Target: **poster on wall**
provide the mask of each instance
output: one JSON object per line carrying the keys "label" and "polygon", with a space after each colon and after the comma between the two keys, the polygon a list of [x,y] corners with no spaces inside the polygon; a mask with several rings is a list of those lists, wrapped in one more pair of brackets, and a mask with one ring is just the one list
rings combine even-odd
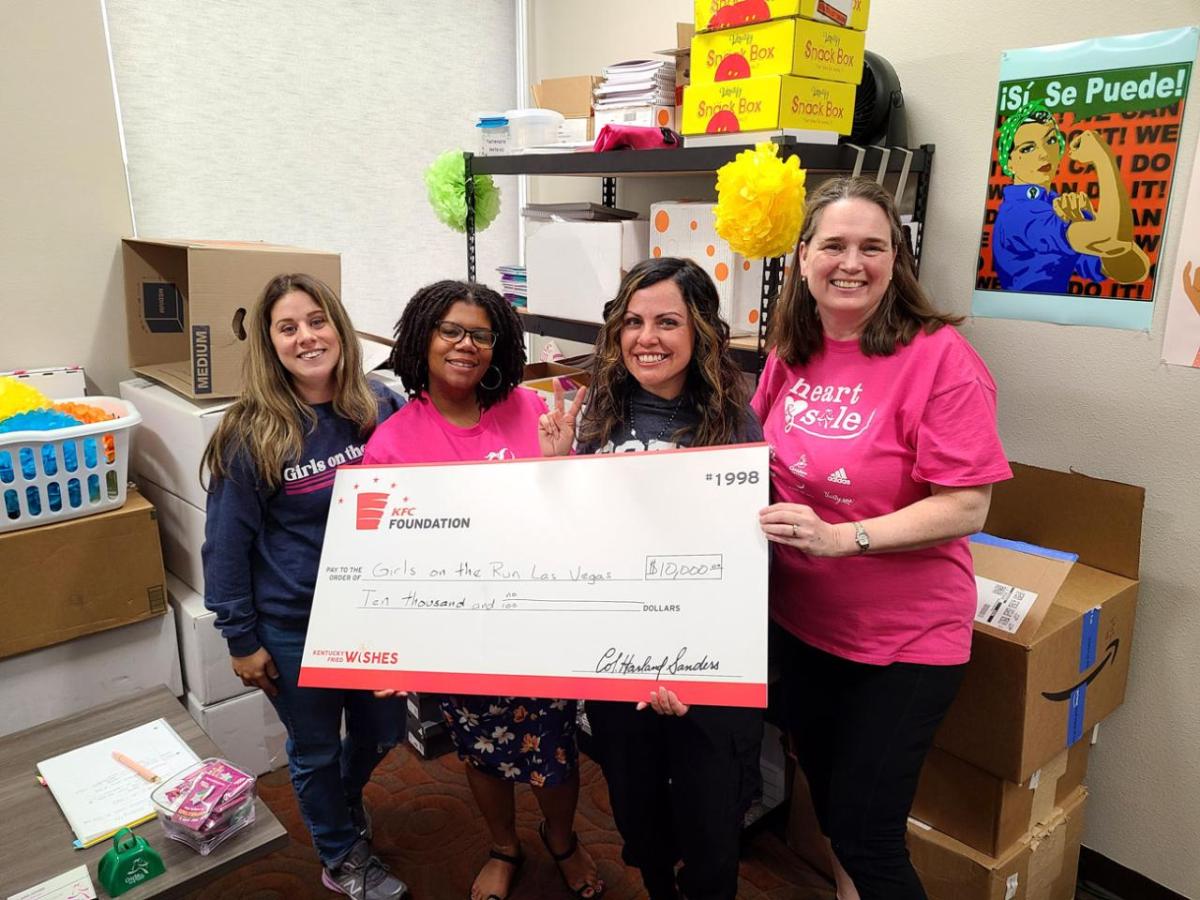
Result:
{"label": "poster on wall", "polygon": [[1168,292],[1169,301],[1163,347],[1163,360],[1171,364],[1200,368],[1200,152],[1194,159],[1174,270]]}
{"label": "poster on wall", "polygon": [[1167,276],[1158,272],[1183,115],[1200,29],[1191,27],[1003,52],[972,313],[976,315],[1149,331],[1157,283]]}

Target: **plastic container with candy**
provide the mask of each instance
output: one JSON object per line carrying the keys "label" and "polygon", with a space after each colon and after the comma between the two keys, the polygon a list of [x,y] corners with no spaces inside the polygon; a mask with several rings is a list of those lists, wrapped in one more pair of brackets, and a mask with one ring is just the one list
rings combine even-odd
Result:
{"label": "plastic container with candy", "polygon": [[234,834],[253,823],[255,815],[256,778],[220,758],[208,758],[171,776],[154,790],[150,797],[166,836],[187,845],[202,855],[206,855]]}

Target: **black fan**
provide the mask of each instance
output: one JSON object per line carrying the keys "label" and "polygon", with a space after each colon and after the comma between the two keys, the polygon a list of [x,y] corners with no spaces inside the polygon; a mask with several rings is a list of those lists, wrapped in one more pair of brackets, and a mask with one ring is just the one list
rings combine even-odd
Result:
{"label": "black fan", "polygon": [[862,81],[857,87],[852,132],[842,140],[861,146],[876,145],[908,147],[908,134],[903,95],[899,79],[892,65],[879,55],[866,50],[865,55]]}

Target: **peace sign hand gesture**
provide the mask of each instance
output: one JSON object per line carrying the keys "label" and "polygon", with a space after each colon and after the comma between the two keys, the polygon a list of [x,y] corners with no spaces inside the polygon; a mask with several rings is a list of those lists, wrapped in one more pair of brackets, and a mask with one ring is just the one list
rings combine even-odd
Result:
{"label": "peace sign hand gesture", "polygon": [[543,457],[569,455],[575,436],[577,419],[587,392],[587,387],[580,387],[574,400],[568,409],[564,412],[564,392],[557,378],[554,383],[554,408],[539,417],[538,439]]}

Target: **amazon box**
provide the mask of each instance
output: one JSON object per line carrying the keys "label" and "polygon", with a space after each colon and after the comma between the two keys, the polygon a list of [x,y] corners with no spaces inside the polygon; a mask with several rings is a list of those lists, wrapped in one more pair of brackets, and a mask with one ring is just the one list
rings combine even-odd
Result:
{"label": "amazon box", "polygon": [[340,254],[251,242],[126,239],[122,241],[130,363],[131,369],[190,398],[213,399],[238,396],[242,383],[242,362],[246,346],[245,317],[269,280],[280,274],[301,272],[315,276],[340,294]]}
{"label": "amazon box", "polygon": [[1024,783],[1018,784],[998,777],[937,748],[932,748],[926,758],[911,811],[912,816],[980,852],[992,856],[1001,856],[1026,833],[1050,821],[1053,815],[1082,784],[1086,774],[1091,741],[1081,740],[1038,770]]}
{"label": "amazon box", "polygon": [[62,642],[166,614],[167,607],[162,558],[155,508],[131,487],[124,507],[82,518],[0,534],[0,609],[4,610],[5,625],[0,631],[0,658]]}
{"label": "amazon box", "polygon": [[1060,807],[1054,810],[1048,821],[1025,834],[999,857],[986,855],[945,835],[914,818],[909,818],[907,839],[910,856],[930,900],[1074,900],[1077,870],[1083,831],[1087,790],[1081,787],[1071,794]]}
{"label": "amazon box", "polygon": [[[992,535],[1078,556],[1066,569],[1033,565],[1042,580],[1031,584],[1028,555],[1002,545],[982,563],[976,554],[977,578],[1027,593],[1054,591],[1050,601],[1039,593],[1028,609],[1040,609],[1041,619],[1031,631],[1024,622],[1013,631],[976,621],[971,659],[959,693],[933,742],[943,751],[1003,779],[1020,784],[1080,740],[1124,701],[1138,589],[1140,543],[1144,490],[1138,487],[1013,463],[1014,479],[995,485],[985,532]],[[980,615],[986,617],[992,594],[981,592]]]}

